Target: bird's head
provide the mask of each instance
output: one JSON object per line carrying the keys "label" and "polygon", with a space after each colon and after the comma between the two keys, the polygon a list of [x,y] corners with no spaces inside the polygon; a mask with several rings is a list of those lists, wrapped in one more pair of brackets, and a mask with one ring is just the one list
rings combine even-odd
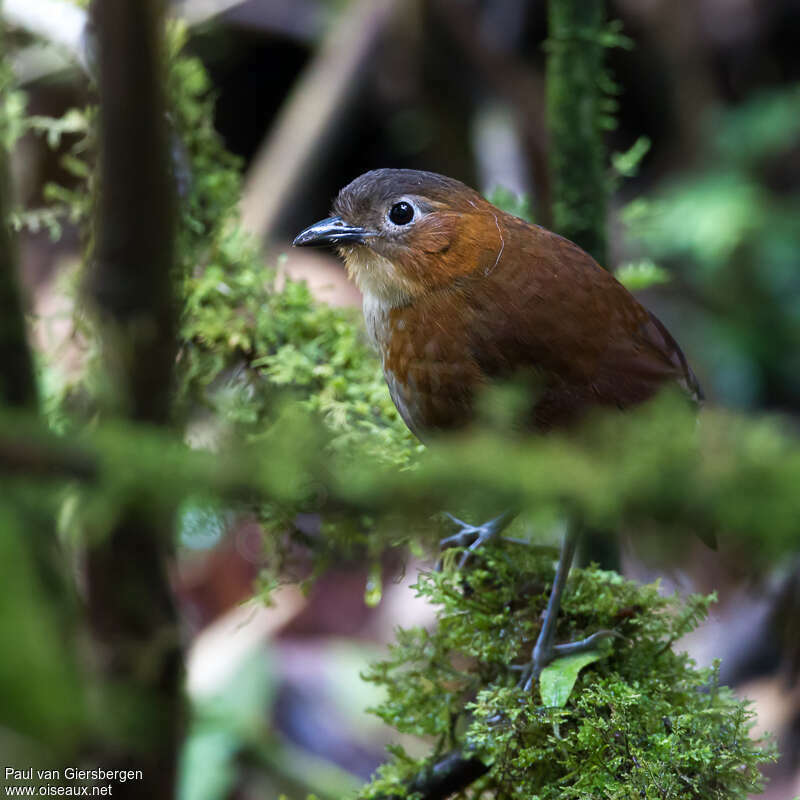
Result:
{"label": "bird's head", "polygon": [[459,181],[433,173],[412,170],[380,169],[363,174],[341,190],[333,205],[333,215],[303,230],[293,241],[294,246],[336,245],[345,262],[349,274],[362,292],[392,306],[402,306],[429,292],[450,286],[453,282],[493,265],[503,247],[502,214],[476,192]]}

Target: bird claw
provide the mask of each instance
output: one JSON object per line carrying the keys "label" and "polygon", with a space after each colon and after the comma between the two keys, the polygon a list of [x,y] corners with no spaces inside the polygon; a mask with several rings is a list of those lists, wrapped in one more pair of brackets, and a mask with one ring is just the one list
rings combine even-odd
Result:
{"label": "bird claw", "polygon": [[553,646],[553,659],[586,652],[594,648],[597,643],[606,638],[612,637],[617,639],[626,640],[623,635],[614,630],[602,629],[587,637],[585,639],[574,642],[557,645]]}
{"label": "bird claw", "polygon": [[[482,546],[496,537],[511,521],[515,515],[511,512],[505,512],[483,524],[476,526],[459,519],[448,512],[444,512],[447,518],[460,528],[456,533],[444,538],[440,542],[440,548],[459,547],[466,548],[459,559],[458,568],[463,569],[471,556]],[[441,559],[437,565],[437,569],[441,569]]]}

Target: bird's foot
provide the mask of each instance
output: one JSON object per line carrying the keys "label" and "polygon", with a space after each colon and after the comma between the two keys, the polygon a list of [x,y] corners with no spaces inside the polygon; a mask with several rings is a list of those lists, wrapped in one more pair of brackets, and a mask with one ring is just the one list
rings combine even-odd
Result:
{"label": "bird's foot", "polygon": [[458,526],[459,530],[453,535],[443,538],[440,542],[441,549],[446,549],[450,547],[462,547],[466,549],[459,560],[459,570],[464,567],[472,554],[483,545],[493,539],[507,527],[516,515],[514,512],[507,511],[495,518],[481,525],[472,525],[460,519],[449,513],[445,512],[445,516]]}
{"label": "bird's foot", "polygon": [[539,680],[542,670],[556,659],[564,657],[588,652],[596,649],[598,644],[603,640],[610,637],[625,639],[622,635],[616,631],[603,629],[585,638],[574,642],[559,644],[543,641],[541,635],[534,646],[530,662],[520,667],[522,675],[518,684],[525,692],[531,692],[534,682]]}

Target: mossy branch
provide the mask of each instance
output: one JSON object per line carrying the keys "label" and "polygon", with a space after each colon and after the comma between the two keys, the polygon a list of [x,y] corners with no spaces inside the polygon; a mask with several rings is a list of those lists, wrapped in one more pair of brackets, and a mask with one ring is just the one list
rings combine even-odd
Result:
{"label": "mossy branch", "polygon": [[[428,759],[415,759],[399,749],[360,796],[366,800],[393,798],[440,798],[440,786],[457,792],[471,777],[475,797],[535,797],[545,800],[604,796],[612,800],[628,800],[631,796],[675,800],[689,796],[704,800],[744,798],[761,787],[759,764],[775,757],[767,742],[750,740],[753,711],[718,684],[716,669],[698,670],[686,655],[663,646],[694,628],[706,614],[713,597],[663,598],[655,585],[641,586],[595,568],[574,571],[559,620],[559,638],[574,639],[599,629],[615,629],[620,635],[593,664],[583,667],[571,692],[560,707],[547,702],[539,685],[530,694],[518,688],[515,666],[529,659],[553,576],[551,559],[516,545],[497,545],[486,550],[468,572],[422,573],[415,589],[438,608],[438,624],[433,630],[400,630],[387,659],[374,665],[367,678],[386,689],[386,697],[375,713],[404,733],[433,738],[435,754]],[[438,754],[458,740],[461,746],[444,757]],[[473,759],[486,767],[482,771],[468,761]]]}
{"label": "mossy branch", "polygon": [[550,147],[549,159],[552,181],[554,230],[586,249],[600,264],[607,264],[606,201],[608,191],[602,123],[608,116],[604,111],[605,0],[548,0],[547,77],[547,111]]}
{"label": "mossy branch", "polygon": [[[135,495],[157,514],[173,506],[179,498],[202,492],[231,501],[269,502],[289,513],[312,509],[342,519],[363,513],[402,513],[404,522],[389,517],[381,531],[363,531],[356,539],[388,542],[444,507],[478,515],[505,505],[536,509],[549,519],[567,504],[597,526],[659,524],[669,529],[670,547],[679,547],[680,536],[716,530],[766,563],[796,546],[796,520],[800,518],[800,445],[787,427],[775,419],[752,420],[726,412],[705,411],[697,431],[691,413],[678,398],[665,397],[622,418],[612,413],[573,435],[521,438],[496,431],[476,431],[474,435],[443,440],[412,469],[403,470],[376,455],[371,444],[356,436],[343,443],[314,412],[289,404],[251,446],[222,447],[215,453],[190,450],[177,436],[138,426],[100,425],[77,436],[56,437],[8,412],[0,416],[0,470],[11,471],[35,452],[43,477],[49,463],[60,481],[84,470],[90,477],[87,490],[114,503]],[[52,446],[54,458],[44,457]]]}

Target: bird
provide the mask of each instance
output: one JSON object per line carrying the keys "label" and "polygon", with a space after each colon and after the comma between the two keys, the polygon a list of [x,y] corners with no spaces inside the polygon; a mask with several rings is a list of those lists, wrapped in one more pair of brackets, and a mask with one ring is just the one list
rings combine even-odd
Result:
{"label": "bird", "polygon": [[[696,405],[703,401],[702,389],[683,352],[664,324],[585,251],[564,237],[501,210],[463,182],[433,172],[384,168],[365,172],[342,189],[334,201],[331,216],[306,228],[292,241],[294,246],[335,245],[361,295],[367,334],[378,353],[393,402],[409,430],[423,442],[433,441],[439,433],[464,428],[475,420],[477,399],[488,386],[513,379],[526,379],[533,388],[523,424],[540,433],[571,428],[594,408],[625,410],[647,401],[668,384],[677,384]],[[525,682],[527,689],[553,658],[593,648],[606,630],[578,642],[558,645],[554,642],[555,622],[581,527],[578,522],[568,525],[548,603]],[[510,511],[477,527],[457,520],[462,532],[444,542],[477,546],[497,535],[515,515]]]}

